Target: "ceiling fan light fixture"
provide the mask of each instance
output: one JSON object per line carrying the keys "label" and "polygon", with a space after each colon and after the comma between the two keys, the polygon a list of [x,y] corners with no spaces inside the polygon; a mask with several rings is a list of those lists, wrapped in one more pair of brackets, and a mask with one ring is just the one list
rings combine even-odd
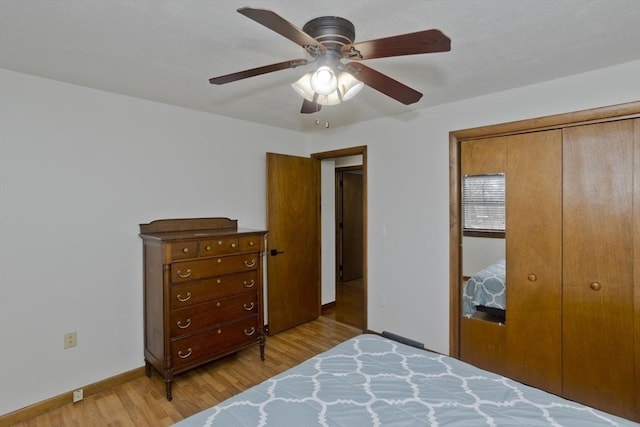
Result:
{"label": "ceiling fan light fixture", "polygon": [[315,92],[311,86],[311,73],[307,73],[300,78],[300,79],[295,82],[291,84],[292,88],[301,96],[310,102],[314,102]]}
{"label": "ceiling fan light fixture", "polygon": [[209,79],[209,83],[219,85],[278,71],[315,63],[317,68],[313,72],[306,74],[291,86],[305,101],[300,111],[303,115],[318,110],[319,105],[333,105],[352,99],[366,85],[406,105],[413,104],[421,99],[421,93],[359,62],[363,60],[409,55],[446,52],[451,50],[451,40],[439,30],[435,29],[414,32],[360,42],[355,42],[355,27],[349,20],[335,16],[321,16],[308,21],[301,29],[271,10],[256,8],[242,7],[236,10],[243,15],[283,36],[303,48],[308,58],[294,59],[215,77]]}
{"label": "ceiling fan light fixture", "polygon": [[364,83],[358,80],[351,74],[343,71],[340,74],[338,78],[338,90],[340,93],[343,101],[347,101],[351,99],[361,91],[364,86]]}
{"label": "ceiling fan light fixture", "polygon": [[329,95],[336,91],[338,84],[338,80],[334,71],[330,66],[325,65],[320,67],[311,75],[310,82],[311,87],[314,91],[320,95]]}

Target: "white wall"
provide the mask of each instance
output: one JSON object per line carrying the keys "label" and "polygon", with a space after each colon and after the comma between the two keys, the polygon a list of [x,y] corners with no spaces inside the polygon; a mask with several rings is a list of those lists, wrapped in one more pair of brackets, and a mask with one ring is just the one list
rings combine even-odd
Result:
{"label": "white wall", "polygon": [[335,181],[335,173],[336,161],[331,159],[321,161],[321,240],[322,244],[321,253],[321,304],[324,305],[336,301],[336,243],[335,212],[336,208]]}
{"label": "white wall", "polygon": [[[138,224],[162,217],[225,216],[239,219],[241,227],[265,227],[265,151],[299,155],[346,147],[344,141],[368,146],[368,182],[369,328],[376,331],[389,330],[424,342],[431,349],[448,352],[449,263],[448,133],[453,130],[640,100],[640,61],[554,81],[341,128],[323,130],[310,136],[106,93],[0,70],[0,415],[142,365],[141,243],[138,237]],[[78,348],[62,350],[64,332],[78,331]]]}
{"label": "white wall", "polygon": [[[309,152],[308,137],[302,134],[243,122],[0,70],[0,415],[143,365],[141,241],[138,224],[162,218],[225,216],[237,219],[242,228],[265,228],[265,151],[305,155]],[[63,351],[63,333],[77,330],[78,347]]]}
{"label": "white wall", "polygon": [[418,112],[366,122],[347,128],[331,129],[314,134],[313,146],[320,152],[344,147],[344,140],[354,145],[368,145],[368,328],[377,331],[387,330],[424,342],[428,348],[447,353],[449,349],[449,168],[449,131],[463,129],[640,100],[640,61],[621,65],[544,83],[425,109]]}

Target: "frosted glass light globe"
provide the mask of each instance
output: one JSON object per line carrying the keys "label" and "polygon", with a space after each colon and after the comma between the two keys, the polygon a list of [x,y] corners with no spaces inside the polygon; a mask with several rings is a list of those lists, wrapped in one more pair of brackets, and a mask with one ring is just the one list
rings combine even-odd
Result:
{"label": "frosted glass light globe", "polygon": [[321,66],[316,72],[312,74],[311,79],[311,86],[315,92],[321,95],[329,95],[337,89],[337,79],[335,74],[333,70],[328,66]]}

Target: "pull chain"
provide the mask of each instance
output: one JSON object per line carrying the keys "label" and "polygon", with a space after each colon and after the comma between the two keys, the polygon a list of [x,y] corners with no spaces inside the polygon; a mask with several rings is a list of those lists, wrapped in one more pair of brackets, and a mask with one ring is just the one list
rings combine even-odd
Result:
{"label": "pull chain", "polygon": [[[319,112],[319,104],[316,103],[316,114],[315,125],[320,125]],[[331,127],[330,126],[330,124],[328,121],[324,123],[324,127],[327,128]]]}

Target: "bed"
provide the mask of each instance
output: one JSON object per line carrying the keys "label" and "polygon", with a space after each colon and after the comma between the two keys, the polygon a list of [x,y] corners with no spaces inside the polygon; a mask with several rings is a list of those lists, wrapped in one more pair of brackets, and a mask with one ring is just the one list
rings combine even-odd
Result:
{"label": "bed", "polygon": [[463,290],[463,315],[470,317],[478,311],[486,313],[504,320],[506,305],[506,264],[504,258],[488,266],[472,276],[465,284]]}
{"label": "bed", "polygon": [[181,427],[286,427],[329,426],[333,427],[386,426],[402,427],[437,426],[636,426],[640,425],[564,399],[495,374],[484,371],[453,358],[413,347],[372,334],[364,334],[351,339],[217,405],[185,419],[174,426]]}

